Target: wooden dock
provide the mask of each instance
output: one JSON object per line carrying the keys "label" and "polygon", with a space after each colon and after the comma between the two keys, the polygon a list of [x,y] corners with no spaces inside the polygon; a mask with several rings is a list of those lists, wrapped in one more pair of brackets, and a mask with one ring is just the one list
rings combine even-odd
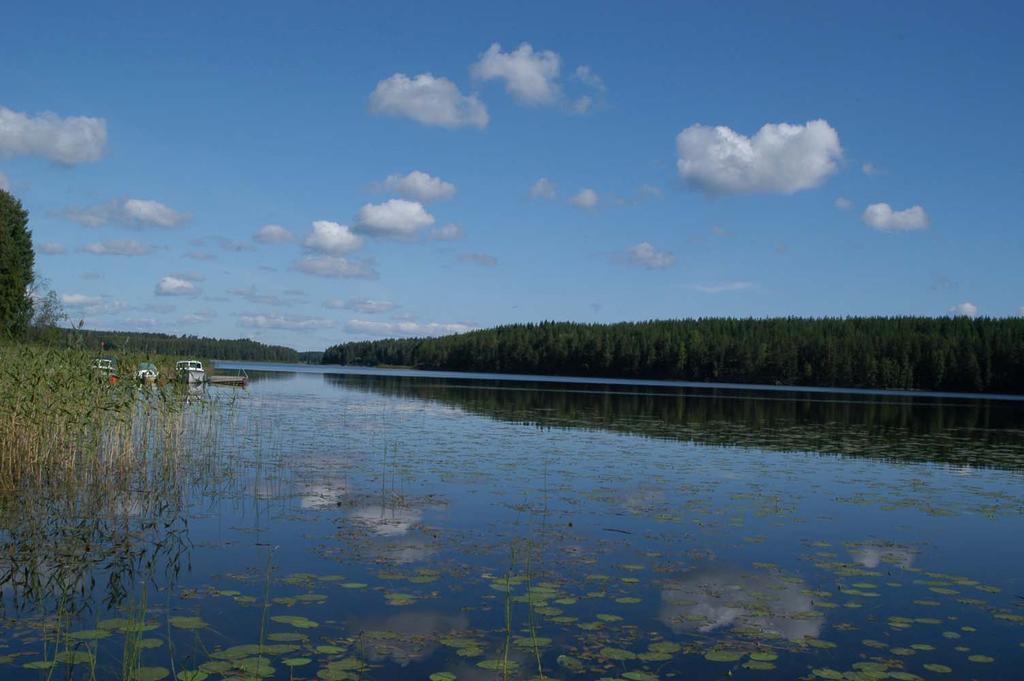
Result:
{"label": "wooden dock", "polygon": [[243,369],[240,374],[234,375],[207,375],[207,382],[212,385],[217,385],[229,387],[243,387],[247,386],[249,380],[247,375]]}

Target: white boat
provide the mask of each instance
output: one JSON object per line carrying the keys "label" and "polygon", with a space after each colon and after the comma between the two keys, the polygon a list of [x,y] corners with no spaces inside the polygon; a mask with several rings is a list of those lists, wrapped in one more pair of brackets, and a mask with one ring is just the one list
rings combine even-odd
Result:
{"label": "white boat", "polygon": [[176,371],[180,379],[185,381],[190,384],[196,384],[205,382],[206,378],[206,374],[201,362],[194,360],[184,360],[176,363]]}

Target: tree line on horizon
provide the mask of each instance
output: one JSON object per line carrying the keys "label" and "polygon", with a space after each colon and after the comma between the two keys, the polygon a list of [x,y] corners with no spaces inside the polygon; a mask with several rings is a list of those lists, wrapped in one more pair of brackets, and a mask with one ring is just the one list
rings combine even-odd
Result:
{"label": "tree line on horizon", "polygon": [[176,335],[160,333],[90,330],[67,328],[59,328],[51,331],[50,343],[95,350],[98,354],[115,354],[119,352],[130,352],[151,355],[163,355],[204,359],[282,362],[296,363],[300,361],[300,353],[294,349],[286,346],[270,345],[249,339],[221,339],[189,335]]}
{"label": "tree line on horizon", "polygon": [[377,366],[394,365],[437,370],[811,386],[981,392],[1024,393],[1024,318],[989,318],[867,317],[863,318],[790,318],[756,319],[712,318],[601,324],[554,322],[509,325],[445,337],[348,342],[330,347],[324,352],[323,363]]}

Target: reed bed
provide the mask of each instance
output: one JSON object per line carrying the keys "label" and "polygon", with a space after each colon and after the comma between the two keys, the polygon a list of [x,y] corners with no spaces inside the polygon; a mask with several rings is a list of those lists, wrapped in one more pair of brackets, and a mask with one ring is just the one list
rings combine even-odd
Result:
{"label": "reed bed", "polygon": [[[185,512],[189,487],[200,476],[208,480],[227,474],[217,462],[218,422],[214,408],[166,379],[173,376],[174,358],[149,358],[124,354],[118,356],[122,376],[116,384],[91,367],[96,355],[82,350],[0,343],[0,584],[9,587],[2,609],[75,611],[95,606],[91,595],[94,585],[103,588],[108,608],[130,595],[136,583],[138,570],[176,573],[189,548]],[[142,385],[133,378],[138,361],[155,361],[162,377],[156,385]],[[94,584],[97,573],[107,584]]]}

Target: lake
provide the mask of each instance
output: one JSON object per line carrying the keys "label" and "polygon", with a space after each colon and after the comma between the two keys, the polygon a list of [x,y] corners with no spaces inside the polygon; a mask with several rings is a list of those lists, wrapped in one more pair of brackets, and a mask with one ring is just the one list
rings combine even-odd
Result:
{"label": "lake", "polygon": [[131,677],[146,681],[236,678],[311,679],[726,679],[1017,679],[1024,654],[1024,400],[944,395],[820,391],[559,379],[513,380],[487,376],[221,362],[220,369],[245,368],[252,380],[247,390],[210,388],[183,394],[181,435],[189,463],[152,471],[123,498],[103,501],[25,499],[10,489],[1,499],[4,633],[0,671],[4,679],[120,679],[132,657]]}

